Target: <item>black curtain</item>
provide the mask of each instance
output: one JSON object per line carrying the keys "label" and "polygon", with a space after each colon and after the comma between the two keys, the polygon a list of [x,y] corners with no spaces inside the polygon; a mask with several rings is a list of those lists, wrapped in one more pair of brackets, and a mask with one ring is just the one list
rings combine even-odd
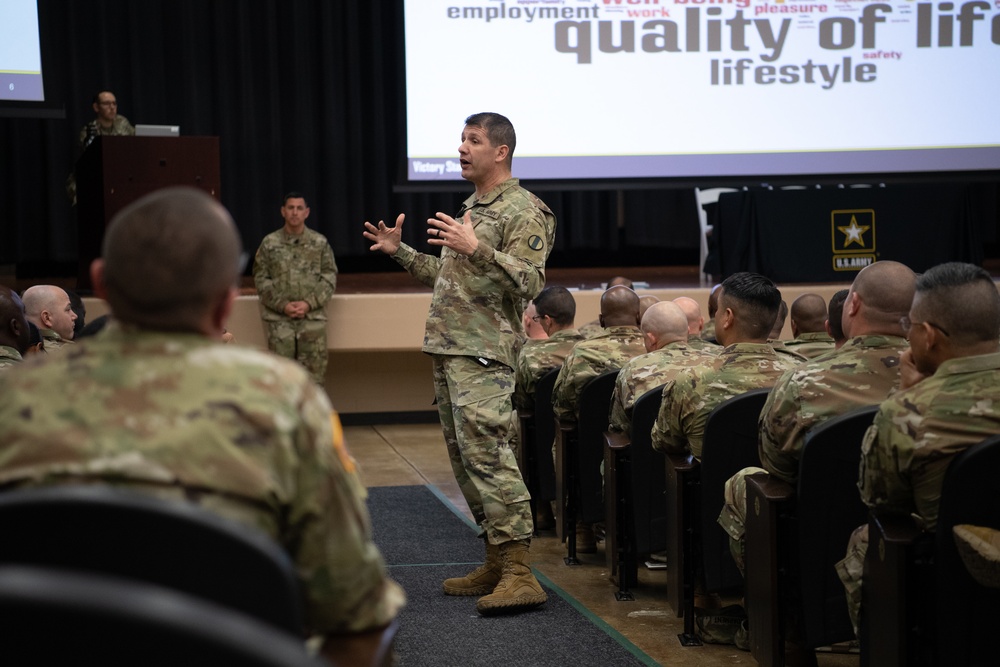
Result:
{"label": "black curtain", "polygon": [[[66,103],[65,120],[0,118],[0,264],[17,264],[19,274],[36,270],[47,276],[61,265],[74,274],[77,243],[74,213],[65,193],[65,181],[77,157],[76,138],[81,127],[92,118],[91,100],[95,93],[108,88],[118,96],[119,112],[135,124],[178,124],[183,134],[220,136],[223,203],[229,208],[251,253],[265,234],[281,226],[278,210],[285,191],[305,192],[313,209],[309,224],[329,237],[343,271],[396,270],[394,262],[369,252],[360,232],[363,220],[394,219],[398,212],[408,213],[406,240],[425,250],[423,220],[438,210],[453,211],[471,189],[464,182],[442,189],[400,188],[404,174],[405,126],[402,2],[395,0],[39,0],[47,88]],[[560,225],[550,266],[696,263],[699,232],[690,189],[616,190],[544,189],[534,188],[556,213]],[[441,112],[454,116],[456,148],[464,116],[481,110],[461,106],[462,81],[455,81],[455,101],[443,101]]]}

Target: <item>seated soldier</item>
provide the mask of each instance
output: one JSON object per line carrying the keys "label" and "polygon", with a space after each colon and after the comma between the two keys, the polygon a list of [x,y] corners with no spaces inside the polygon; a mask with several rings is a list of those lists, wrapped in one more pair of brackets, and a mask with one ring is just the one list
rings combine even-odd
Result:
{"label": "seated soldier", "polygon": [[[565,360],[557,378],[553,392],[553,410],[556,418],[564,422],[575,422],[579,420],[579,399],[584,387],[589,381],[605,372],[619,369],[629,360],[646,352],[639,324],[639,297],[629,288],[622,285],[608,288],[602,296],[600,321],[604,329],[604,333],[577,343]],[[582,553],[596,553],[596,543],[591,526],[579,522],[577,528],[577,550]]]}
{"label": "seated soldier", "polygon": [[793,339],[784,341],[785,348],[793,351],[809,359],[813,359],[834,349],[834,339],[826,332],[827,306],[822,297],[813,293],[805,293],[796,298],[792,303],[790,310],[791,326]]}
{"label": "seated soldier", "polygon": [[25,290],[22,296],[28,321],[36,325],[45,342],[45,350],[50,353],[59,350],[73,341],[77,315],[73,310],[69,295],[64,289],[53,285],[36,285]]}
{"label": "seated soldier", "polygon": [[720,348],[716,343],[710,342],[702,337],[705,327],[705,321],[698,302],[689,297],[681,296],[672,301],[679,306],[686,316],[688,321],[688,345],[693,348],[714,353],[718,352]]}
{"label": "seated soldier", "polygon": [[560,366],[575,344],[583,340],[583,336],[574,328],[576,305],[573,295],[566,288],[558,286],[550,286],[543,289],[532,302],[535,309],[534,319],[547,336],[543,339],[528,339],[519,354],[515,374],[516,385],[513,400],[515,407],[528,408],[533,407],[535,387],[539,379],[551,370]]}
{"label": "seated soldier", "polygon": [[65,484],[113,485],[179,502],[189,502],[267,533],[288,551],[302,581],[308,630],[325,638],[322,654],[336,664],[371,664],[388,626],[404,604],[404,592],[388,577],[382,557],[372,540],[363,487],[345,445],[338,420],[326,396],[300,366],[277,356],[218,341],[235,300],[245,258],[237,230],[226,209],[200,190],[173,188],[150,194],[120,211],[106,229],[102,257],[90,267],[96,294],[108,301],[115,319],[98,334],[75,346],[71,354],[32,356],[13,372],[0,374],[0,443],[0,486],[5,492],[24,487]]}
{"label": "seated soldier", "polygon": [[[539,380],[551,370],[560,367],[575,344],[584,339],[574,327],[576,304],[572,294],[566,288],[558,286],[548,286],[532,301],[535,311],[532,322],[542,329],[546,337],[527,340],[519,353],[515,373],[515,391],[513,397],[514,408],[534,410],[535,389]],[[535,530],[550,530],[554,525],[553,511],[550,502],[553,498],[535,497]],[[552,455],[554,442],[539,452],[535,455]]]}
{"label": "seated soldier", "polygon": [[0,285],[0,343],[0,370],[5,370],[15,365],[20,364],[31,343],[29,326],[25,316],[25,307],[17,293],[8,287]]}
{"label": "seated soldier", "polygon": [[[918,516],[927,531],[935,530],[942,485],[948,467],[954,456],[988,437],[1000,433],[1000,384],[997,380],[1000,363],[1000,296],[990,274],[976,265],[954,262],[933,267],[917,279],[915,295],[909,313],[900,322],[910,341],[910,349],[901,356],[901,390],[883,402],[864,439],[858,483],[862,500],[872,509],[882,508]],[[849,610],[857,632],[864,560],[868,544],[868,525],[863,525],[852,534],[846,558],[837,564],[837,571],[847,590]]]}
{"label": "seated soldier", "polygon": [[688,319],[676,303],[665,300],[650,307],[642,318],[641,327],[646,353],[633,358],[624,364],[619,372],[611,402],[609,418],[609,431],[630,434],[631,430],[631,416],[635,401],[648,391],[667,382],[681,369],[703,363],[710,354],[694,348],[688,344]]}
{"label": "seated soldier", "polygon": [[654,448],[669,453],[689,453],[698,459],[701,455],[705,423],[710,412],[725,400],[754,389],[771,387],[782,373],[793,368],[795,364],[787,358],[777,354],[767,341],[781,303],[780,291],[771,280],[758,274],[743,272],[728,277],[720,286],[715,325],[716,338],[725,347],[707,363],[680,371],[664,388],[660,411],[651,434]]}

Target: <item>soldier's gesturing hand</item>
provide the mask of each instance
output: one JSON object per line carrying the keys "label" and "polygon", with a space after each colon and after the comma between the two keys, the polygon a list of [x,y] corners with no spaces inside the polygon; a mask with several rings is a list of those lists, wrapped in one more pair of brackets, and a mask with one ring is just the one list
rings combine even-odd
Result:
{"label": "soldier's gesturing hand", "polygon": [[478,247],[478,241],[471,220],[471,213],[467,211],[462,219],[458,220],[441,212],[437,212],[435,218],[428,219],[428,244],[447,247],[462,255],[471,256]]}
{"label": "soldier's gesturing hand", "polygon": [[374,244],[370,247],[370,251],[380,251],[389,255],[394,255],[400,246],[402,226],[406,215],[401,213],[397,217],[395,226],[391,228],[387,227],[384,222],[380,220],[377,227],[369,222],[365,221],[365,230],[362,235]]}

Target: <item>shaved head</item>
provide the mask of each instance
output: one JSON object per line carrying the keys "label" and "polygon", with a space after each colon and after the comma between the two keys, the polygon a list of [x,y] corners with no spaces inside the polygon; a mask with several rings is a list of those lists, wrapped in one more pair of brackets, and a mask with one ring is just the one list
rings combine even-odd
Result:
{"label": "shaved head", "polygon": [[688,334],[695,335],[702,332],[704,325],[704,320],[698,302],[689,297],[683,296],[673,300],[680,308],[684,313],[688,322]]}
{"label": "shaved head", "polygon": [[639,297],[632,289],[622,286],[615,286],[607,289],[603,294],[600,301],[601,309],[601,322],[604,327],[621,326],[639,326]]}
{"label": "shaved head", "polygon": [[53,330],[62,338],[66,340],[72,340],[74,336],[74,327],[77,316],[73,311],[69,295],[63,288],[52,285],[38,285],[27,288],[22,296],[27,319],[41,329]]}
{"label": "shaved head", "polygon": [[650,334],[662,344],[677,341],[686,341],[688,336],[688,318],[678,305],[672,301],[661,301],[649,307],[641,320],[641,328],[644,334]]}
{"label": "shaved head", "polygon": [[[854,281],[850,291],[861,299],[865,307],[865,316],[868,322],[885,332],[893,331],[897,335],[899,319],[908,313],[915,293],[916,277],[912,270],[900,263],[892,261],[878,261],[861,270]],[[844,330],[849,335],[854,336],[845,325]]]}
{"label": "shaved head", "polygon": [[796,335],[804,333],[821,333],[825,331],[825,322],[827,318],[827,305],[825,301],[820,295],[812,293],[805,293],[796,298],[792,303],[790,310],[793,331]]}

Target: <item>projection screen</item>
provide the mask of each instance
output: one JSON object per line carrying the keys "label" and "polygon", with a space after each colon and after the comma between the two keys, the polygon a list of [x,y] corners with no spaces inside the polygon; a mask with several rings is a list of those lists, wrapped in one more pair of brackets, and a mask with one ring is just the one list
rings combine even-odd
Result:
{"label": "projection screen", "polygon": [[460,179],[456,150],[464,118],[475,111],[497,111],[509,117],[516,128],[515,173],[529,179],[615,179],[1000,170],[1000,1],[927,2],[843,0],[834,2],[653,0],[405,0],[408,181]]}

